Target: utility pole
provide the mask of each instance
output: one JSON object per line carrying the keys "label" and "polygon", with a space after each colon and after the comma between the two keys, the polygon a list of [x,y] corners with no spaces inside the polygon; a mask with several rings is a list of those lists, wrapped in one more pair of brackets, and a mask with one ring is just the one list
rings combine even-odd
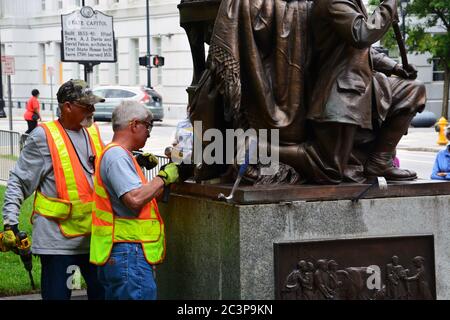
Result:
{"label": "utility pole", "polygon": [[[92,64],[88,62],[89,63],[82,63],[84,67],[84,80],[90,87],[90,77],[89,73],[93,72],[93,66]],[[85,0],[82,0],[82,7],[86,6],[85,5]]]}
{"label": "utility pole", "polygon": [[406,27],[405,22],[406,12],[405,10],[402,14],[402,34],[404,40],[406,36]]}
{"label": "utility pole", "polygon": [[[150,54],[151,56],[150,49],[150,25],[149,6],[149,0],[146,0],[146,12],[147,32],[147,53],[148,61],[150,61]],[[147,87],[149,88],[153,87],[151,85],[151,67],[149,64],[147,67]]]}
{"label": "utility pole", "polygon": [[406,39],[406,25],[405,20],[407,13],[407,8],[410,1],[408,0],[400,0],[400,4],[402,19],[402,33],[403,39]]}
{"label": "utility pole", "polygon": [[[2,65],[0,62],[0,118],[6,118],[6,114],[4,110],[5,104],[5,102],[3,96],[3,85]],[[2,54],[1,49],[1,37],[0,40],[0,58]]]}
{"label": "utility pole", "polygon": [[[84,81],[88,83],[89,83],[88,79],[89,81],[88,67],[86,63],[82,64],[84,65]],[[85,0],[82,0],[82,7],[86,6],[85,5]]]}

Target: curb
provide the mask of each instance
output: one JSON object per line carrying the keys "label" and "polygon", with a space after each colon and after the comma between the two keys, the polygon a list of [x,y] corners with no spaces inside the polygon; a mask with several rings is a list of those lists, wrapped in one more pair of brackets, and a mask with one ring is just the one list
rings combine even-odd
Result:
{"label": "curb", "polygon": [[441,151],[444,148],[428,147],[397,147],[397,150],[415,151],[422,152],[433,152],[433,153]]}

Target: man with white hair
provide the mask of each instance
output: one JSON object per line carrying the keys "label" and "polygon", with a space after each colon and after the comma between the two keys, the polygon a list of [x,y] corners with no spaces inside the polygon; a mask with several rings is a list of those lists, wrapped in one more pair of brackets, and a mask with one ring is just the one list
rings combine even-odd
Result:
{"label": "man with white hair", "polygon": [[[450,143],[448,143],[446,147],[437,154],[436,157],[431,176],[431,179],[438,180],[450,180]],[[450,126],[446,126],[446,137],[450,142]]]}
{"label": "man with white hair", "polygon": [[90,259],[91,263],[98,265],[98,277],[105,289],[107,299],[127,299],[152,300],[156,299],[156,286],[153,275],[153,265],[161,263],[165,254],[165,242],[164,223],[159,213],[157,203],[155,199],[161,192],[164,186],[170,185],[178,180],[178,169],[176,163],[170,163],[160,170],[158,176],[148,183],[131,152],[142,148],[149,137],[152,126],[152,114],[140,103],[127,101],[122,103],[113,111],[112,122],[114,134],[112,142],[104,149],[96,165],[95,180],[95,192],[94,196],[96,207],[93,213]]}

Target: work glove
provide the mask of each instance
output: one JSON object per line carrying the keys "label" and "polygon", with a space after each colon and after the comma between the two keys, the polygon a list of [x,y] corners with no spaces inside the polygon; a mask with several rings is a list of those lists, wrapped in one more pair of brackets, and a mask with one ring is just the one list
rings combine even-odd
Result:
{"label": "work glove", "polygon": [[141,153],[143,154],[138,154],[135,158],[137,162],[140,166],[145,168],[148,170],[150,170],[154,168],[158,165],[158,158],[154,155],[151,153]]}
{"label": "work glove", "polygon": [[13,248],[15,247],[17,242],[16,235],[19,231],[17,225],[6,225],[5,224],[4,229],[5,230],[3,234],[2,243],[3,247],[8,248]]}
{"label": "work glove", "polygon": [[176,163],[171,162],[162,167],[157,176],[161,178],[164,182],[165,186],[167,186],[178,181],[179,176],[178,167]]}
{"label": "work glove", "polygon": [[404,68],[402,64],[398,64],[394,67],[393,74],[399,77],[404,79],[413,80],[417,79],[418,70],[417,69],[414,65],[411,65],[411,64],[405,67]]}

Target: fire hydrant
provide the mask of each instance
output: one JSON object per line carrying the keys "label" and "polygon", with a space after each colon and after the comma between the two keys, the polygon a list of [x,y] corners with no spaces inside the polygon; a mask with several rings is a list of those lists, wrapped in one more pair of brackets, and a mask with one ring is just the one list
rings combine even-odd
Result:
{"label": "fire hydrant", "polygon": [[440,145],[445,145],[449,142],[448,141],[446,137],[446,128],[448,124],[448,121],[443,117],[441,117],[438,122],[439,130],[439,135],[437,143]]}

